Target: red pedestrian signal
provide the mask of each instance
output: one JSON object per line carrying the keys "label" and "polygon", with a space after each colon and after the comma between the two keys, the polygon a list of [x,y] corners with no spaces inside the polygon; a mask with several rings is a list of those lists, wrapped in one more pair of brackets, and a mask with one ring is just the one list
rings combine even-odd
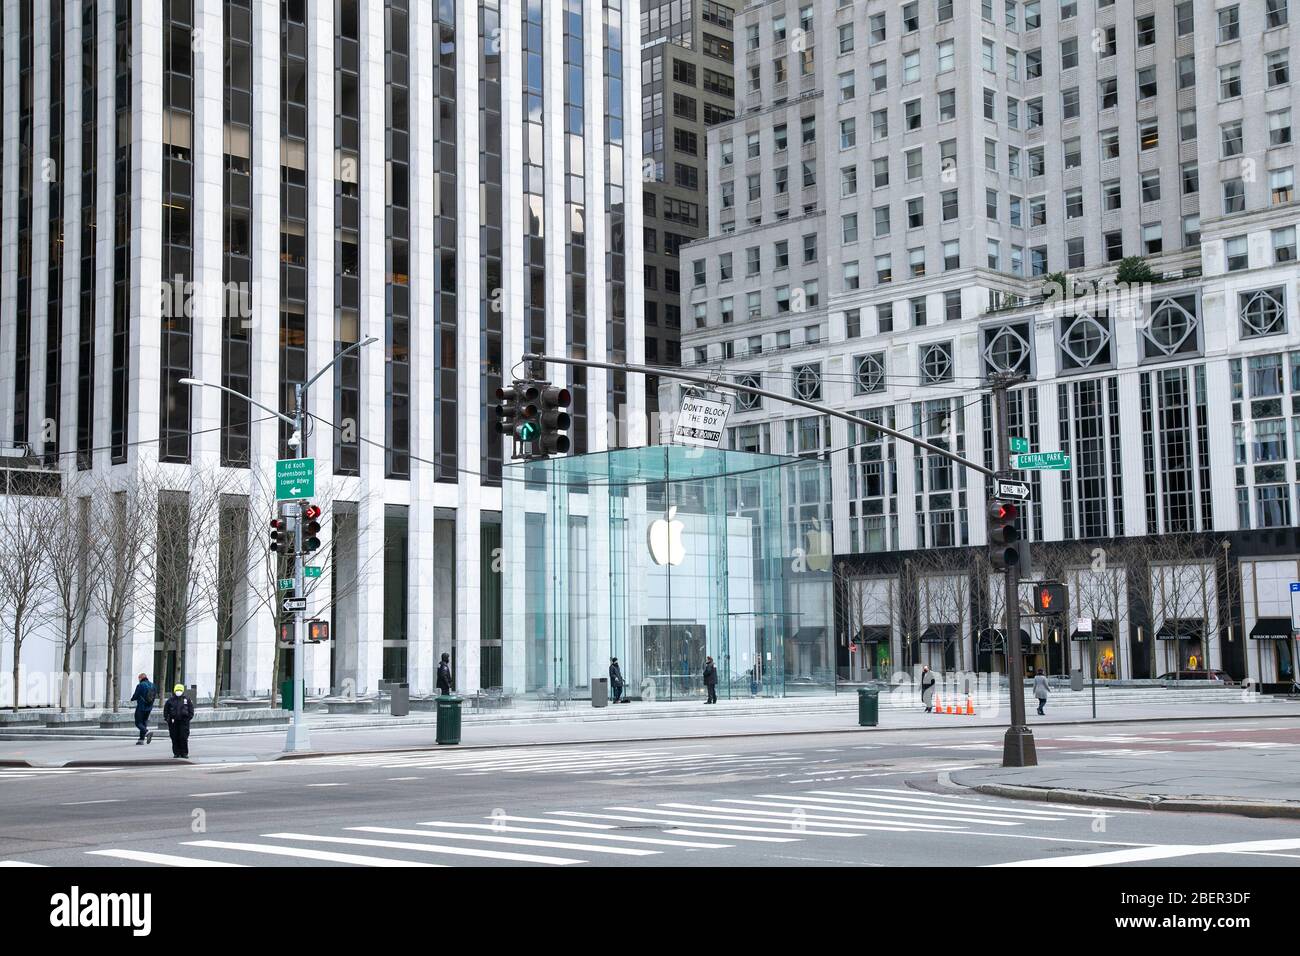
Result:
{"label": "red pedestrian signal", "polygon": [[1064,584],[1054,583],[1036,584],[1035,593],[1035,605],[1037,612],[1041,615],[1055,615],[1065,613],[1068,601],[1068,592]]}

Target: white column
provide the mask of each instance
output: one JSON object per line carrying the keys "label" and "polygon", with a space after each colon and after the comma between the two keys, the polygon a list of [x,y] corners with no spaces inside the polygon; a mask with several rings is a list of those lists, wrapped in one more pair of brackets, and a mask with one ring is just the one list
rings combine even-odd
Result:
{"label": "white column", "polygon": [[[19,57],[20,29],[18,0],[4,0],[3,75],[4,98],[2,119],[4,149],[1,187],[3,191],[3,218],[0,222],[0,296],[0,315],[13,316],[16,311],[16,300],[19,149],[18,125],[19,115]],[[7,440],[12,433],[16,343],[16,322],[8,321],[0,323],[0,434]]]}
{"label": "white column", "polygon": [[[80,275],[82,216],[81,174],[82,116],[81,78],[82,74],[82,12],[80,0],[75,0],[65,6],[64,27],[64,90],[63,164],[58,174],[64,186],[63,222],[62,314],[60,327],[61,357],[59,443],[62,454],[61,463],[68,468],[76,468],[79,321],[80,311]],[[74,649],[74,662],[78,659],[81,649]]]}
{"label": "white column", "polygon": [[27,431],[24,437],[34,449],[43,448],[46,413],[45,405],[46,360],[50,215],[49,192],[57,188],[60,171],[54,168],[50,158],[50,70],[49,9],[47,5],[33,2],[32,134],[31,185],[28,382]]}

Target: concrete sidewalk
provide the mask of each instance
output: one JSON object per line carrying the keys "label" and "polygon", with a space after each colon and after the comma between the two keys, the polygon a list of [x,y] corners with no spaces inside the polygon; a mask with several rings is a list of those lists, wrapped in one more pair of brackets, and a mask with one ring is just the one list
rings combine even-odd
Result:
{"label": "concrete sidewalk", "polygon": [[[615,720],[463,724],[461,748],[653,742],[671,740],[852,732],[868,735],[904,731],[941,735],[960,729],[999,729],[1007,723],[1005,708],[967,716],[926,714],[919,710],[882,708],[878,727],[858,727],[855,708],[843,706],[802,713],[773,709],[766,713],[697,706],[694,716],[671,716],[658,705],[647,705],[638,713],[628,704],[628,716]],[[1114,704],[1100,708],[1095,722],[1084,694],[1072,700],[1061,695],[1054,701],[1048,716],[1040,718],[1028,710],[1030,726],[1073,726],[1135,721],[1259,719],[1281,717],[1300,718],[1300,702],[1264,699],[1249,702],[1216,700]],[[0,766],[124,765],[173,762],[165,731],[156,730],[153,744],[137,748],[134,729],[93,737],[9,734],[0,740]],[[365,727],[330,725],[327,716],[309,721],[314,755],[436,749],[435,726],[428,720],[387,717]],[[240,762],[282,759],[285,728],[244,729],[237,734],[195,723],[191,739],[192,762]]]}
{"label": "concrete sidewalk", "polygon": [[1247,747],[1206,752],[1185,752],[1143,755],[1139,760],[1132,757],[1095,757],[1055,761],[1032,768],[987,767],[952,772],[948,779],[955,784],[989,795],[1020,799],[1145,810],[1230,813],[1258,817],[1283,817],[1300,819],[1300,748],[1254,749]]}

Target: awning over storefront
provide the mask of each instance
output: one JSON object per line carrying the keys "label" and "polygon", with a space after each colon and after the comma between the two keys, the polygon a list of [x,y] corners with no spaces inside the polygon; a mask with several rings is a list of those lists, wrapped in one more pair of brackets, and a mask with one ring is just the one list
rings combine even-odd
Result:
{"label": "awning over storefront", "polygon": [[1288,640],[1292,638],[1293,634],[1292,620],[1288,617],[1265,617],[1257,620],[1250,632],[1250,638],[1265,640]]}
{"label": "awning over storefront", "polygon": [[[1006,649],[1004,633],[1001,629],[993,628],[987,628],[980,632],[977,650],[983,652],[1005,653]],[[1022,650],[1028,650],[1032,645],[1031,635],[1025,630],[1021,628],[1020,633]]]}
{"label": "awning over storefront", "polygon": [[1204,623],[1202,619],[1166,619],[1156,634],[1158,640],[1201,640],[1204,635]]}
{"label": "awning over storefront", "polygon": [[886,643],[890,642],[891,630],[888,625],[862,625],[854,639],[858,644],[874,643]]}
{"label": "awning over storefront", "polygon": [[920,639],[921,643],[940,644],[951,641],[956,640],[958,636],[958,626],[954,624],[931,624],[923,632]]}
{"label": "awning over storefront", "polygon": [[1115,630],[1113,621],[1107,620],[1094,620],[1091,633],[1084,633],[1076,629],[1071,635],[1071,639],[1075,641],[1113,641],[1115,637]]}
{"label": "awning over storefront", "polygon": [[826,631],[825,627],[817,626],[815,627],[801,627],[796,631],[791,639],[795,642],[804,643],[816,643],[822,641],[825,637]]}

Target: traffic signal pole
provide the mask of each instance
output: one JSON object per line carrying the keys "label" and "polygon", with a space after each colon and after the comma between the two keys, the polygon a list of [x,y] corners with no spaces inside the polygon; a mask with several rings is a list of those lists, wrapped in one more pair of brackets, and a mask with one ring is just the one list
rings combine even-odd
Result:
{"label": "traffic signal pole", "polygon": [[[1003,767],[1037,766],[1033,735],[1026,722],[1024,691],[1024,673],[1022,648],[1020,638],[1020,611],[1018,595],[1020,568],[1018,561],[1009,564],[1004,570],[1004,634],[1010,694],[1010,725],[1004,737]],[[1000,474],[1010,479],[1009,394],[1010,377],[994,374],[989,377],[996,407],[996,462]]]}
{"label": "traffic signal pole", "polygon": [[[293,675],[293,706],[291,722],[286,735],[285,752],[297,752],[311,750],[310,735],[303,712],[305,692],[303,668],[303,622],[305,611],[290,611],[293,618],[294,652]],[[297,501],[286,503],[281,507],[287,512],[290,508],[298,514],[295,524],[293,548],[293,592],[296,598],[305,597],[304,556],[304,532],[301,506]],[[305,432],[304,385],[295,384],[294,430],[298,439],[293,456],[298,459],[305,457],[306,436]]]}
{"label": "traffic signal pole", "polygon": [[[989,380],[997,406],[998,424],[998,451],[995,471],[923,439],[846,412],[761,388],[678,371],[632,364],[618,364],[531,352],[521,356],[534,378],[545,379],[547,364],[628,372],[695,383],[711,388],[759,396],[846,421],[910,444],[991,479],[1010,476],[1008,401],[1007,390],[1018,378],[1011,376],[990,375]],[[1025,722],[1022,651],[1019,640],[1019,607],[1017,599],[1019,566],[1006,569],[1006,639],[1009,674],[1011,719],[1004,741],[1003,766],[1033,766],[1037,764],[1032,734]]]}

